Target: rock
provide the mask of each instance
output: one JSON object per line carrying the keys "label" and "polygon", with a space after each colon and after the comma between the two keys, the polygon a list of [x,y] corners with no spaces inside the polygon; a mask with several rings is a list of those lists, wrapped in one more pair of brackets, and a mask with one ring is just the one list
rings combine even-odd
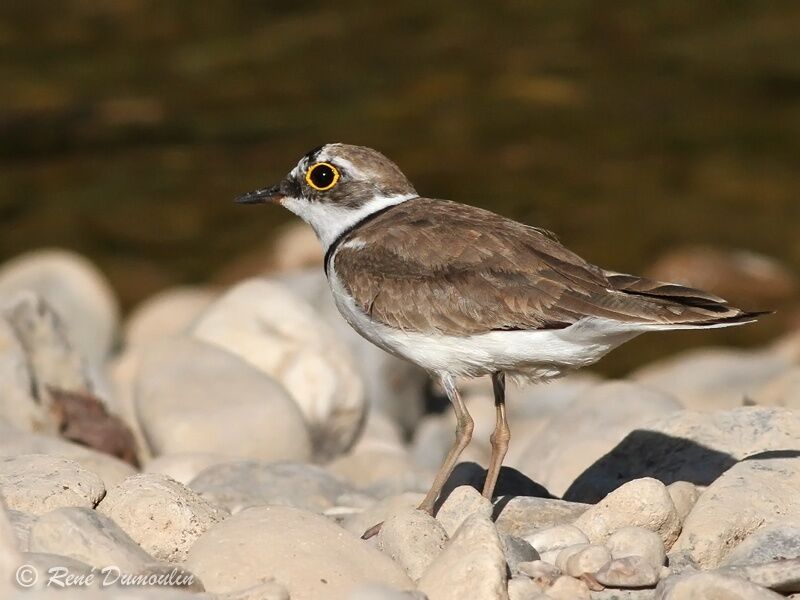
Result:
{"label": "rock", "polygon": [[800,497],[797,492],[800,487],[800,460],[793,451],[777,452],[759,454],[738,463],[724,474],[703,492],[694,508],[687,518],[680,536],[672,551],[685,554],[696,563],[707,568],[717,566],[736,545],[759,528],[771,525],[800,525]]}
{"label": "rock", "polygon": [[512,465],[557,495],[563,494],[573,481],[598,459],[611,450],[633,430],[656,418],[671,414],[682,408],[672,395],[634,383],[623,381],[612,381],[593,386],[573,401],[562,411],[552,415],[543,430],[528,443],[519,460]]}
{"label": "rock", "polygon": [[615,559],[607,564],[595,574],[595,579],[601,584],[608,587],[623,588],[635,588],[655,586],[659,578],[659,568],[653,567],[648,560],[640,556],[627,556],[627,557]]}
{"label": "rock", "polygon": [[800,367],[794,367],[778,375],[773,379],[767,382],[757,391],[753,395],[753,402],[759,405],[779,406],[783,406],[795,409],[800,408]]}
{"label": "rock", "polygon": [[404,449],[378,448],[365,448],[339,457],[327,465],[327,469],[335,475],[349,481],[367,493],[380,497],[401,493],[405,491],[427,491],[433,480],[433,474],[417,467],[412,463]]}
{"label": "rock", "polygon": [[700,492],[696,485],[687,481],[677,481],[667,485],[667,490],[676,508],[681,524],[688,515],[699,497]]}
{"label": "rock", "polygon": [[426,513],[415,509],[407,509],[392,515],[385,520],[377,538],[377,548],[389,556],[402,567],[411,580],[417,581],[435,558],[439,555],[447,541],[448,537],[443,527],[432,517]]}
{"label": "rock", "polygon": [[322,269],[316,268],[309,270],[287,274],[279,280],[309,303],[348,348],[353,357],[355,366],[363,382],[365,396],[369,401],[372,412],[386,415],[406,430],[413,430],[424,411],[424,400],[429,380],[428,374],[416,365],[386,353],[356,333],[341,316],[333,301],[327,280]]}
{"label": "rock", "polygon": [[64,555],[98,568],[114,565],[124,572],[133,573],[156,561],[107,516],[88,508],[70,507],[57,509],[40,516],[30,531],[30,551]]}
{"label": "rock", "polygon": [[24,347],[11,326],[6,319],[0,317],[0,380],[3,386],[3,392],[0,396],[0,420],[24,431],[46,431],[55,432],[57,423],[47,404],[34,395],[35,388]]}
{"label": "rock", "polygon": [[140,365],[136,383],[135,404],[144,434],[154,455],[184,452],[213,452],[235,457],[269,460],[307,460],[310,455],[310,443],[303,415],[281,386],[239,358],[215,347],[196,340],[177,338],[151,344]]}
{"label": "rock", "polygon": [[514,497],[505,502],[499,503],[499,514],[496,519],[496,525],[499,531],[523,538],[530,542],[529,535],[542,528],[557,525],[571,523],[587,510],[588,505],[560,500],[530,497]]}
{"label": "rock", "polygon": [[368,584],[355,589],[347,598],[347,600],[426,600],[426,598],[421,592],[415,591],[402,591],[390,588],[384,585],[372,584]]}
{"label": "rock", "polygon": [[632,378],[645,385],[674,394],[686,408],[698,410],[729,409],[740,407],[768,382],[791,368],[790,361],[774,353],[765,351],[760,352],[713,348],[693,350],[650,364],[632,374]]}
{"label": "rock", "polygon": [[69,459],[39,454],[17,456],[0,458],[0,493],[9,508],[32,514],[41,514],[58,507],[77,506],[92,508],[98,503],[105,493],[105,488],[100,478],[82,467],[76,462]]}
{"label": "rock", "polygon": [[580,545],[589,545],[589,540],[583,532],[575,526],[567,524],[563,524],[550,527],[544,527],[533,532],[524,537],[540,555],[552,557],[553,561],[561,550],[568,547]]}
{"label": "rock", "polygon": [[69,331],[69,338],[93,364],[100,364],[108,354],[115,340],[118,321],[118,305],[109,284],[96,268],[81,256],[64,250],[40,250],[21,255],[0,267],[0,295],[7,295],[24,290],[33,291],[42,297],[56,312]]}
{"label": "rock", "polygon": [[127,320],[124,335],[127,345],[137,345],[165,338],[178,336],[187,332],[195,319],[213,302],[217,294],[208,289],[199,287],[176,287],[159,292],[136,307]]}
{"label": "rock", "polygon": [[283,585],[273,580],[258,584],[251,587],[241,590],[215,595],[216,600],[290,600],[289,592]]}
{"label": "rock", "polygon": [[784,597],[771,591],[736,577],[728,577],[712,572],[701,572],[684,575],[678,575],[669,577],[660,582],[656,590],[656,599],[661,600],[690,600],[718,598],[726,600],[780,600]]}
{"label": "rock", "polygon": [[359,538],[365,531],[378,523],[383,522],[393,514],[409,509],[415,509],[423,500],[425,494],[411,492],[388,497],[372,503],[363,510],[353,511],[341,520],[340,526]]}
{"label": "rock", "polygon": [[552,564],[541,560],[537,560],[526,563],[522,563],[518,565],[519,572],[531,578],[536,585],[543,589],[550,587],[562,574],[561,570]]}
{"label": "rock", "polygon": [[614,532],[605,542],[610,551],[613,558],[618,559],[633,556],[639,556],[646,560],[653,570],[657,571],[665,564],[666,554],[662,538],[657,534],[647,529],[639,527],[625,527]]}
{"label": "rock", "polygon": [[115,485],[129,476],[136,473],[135,469],[127,463],[113,457],[79,445],[49,436],[21,431],[0,422],[0,457],[10,456],[14,457],[24,454],[45,454],[72,459],[85,469],[98,475],[107,487]]}
{"label": "rock", "polygon": [[510,574],[515,575],[519,573],[518,566],[522,563],[528,563],[540,559],[538,552],[524,539],[504,533],[499,533],[503,550]]}
{"label": "rock", "polygon": [[595,573],[600,570],[612,560],[611,554],[605,546],[597,544],[590,544],[579,548],[576,552],[571,552],[564,562],[565,563],[562,567],[560,558],[562,553],[567,552],[568,548],[561,551],[557,560],[556,565],[566,574],[578,578],[587,573]]}
{"label": "rock", "polygon": [[608,588],[597,591],[592,590],[590,593],[592,600],[655,600],[655,590],[651,588],[631,589],[621,589]]}
{"label": "rock", "polygon": [[[56,588],[60,592],[64,592],[60,584],[66,587],[67,577],[78,578],[88,576],[94,568],[81,561],[66,556],[47,553],[31,552],[23,552],[18,565],[28,565],[33,568],[28,572],[37,574],[35,583],[24,586],[26,594],[30,594],[30,590],[45,590],[49,588],[55,593]],[[94,589],[100,589],[101,577],[95,576],[97,580],[80,587],[81,590]]]}
{"label": "rock", "polygon": [[773,561],[766,563],[751,565],[738,565],[726,567],[718,570],[721,575],[725,576],[740,577],[755,584],[783,593],[800,592],[800,558]]}
{"label": "rock", "polygon": [[244,510],[207,531],[192,546],[185,565],[200,577],[208,591],[219,593],[229,592],[257,584],[265,577],[272,577],[287,588],[292,598],[341,598],[361,584],[377,583],[400,589],[412,589],[413,585],[400,568],[384,555],[321,516],[291,507],[275,506],[261,506]]}
{"label": "rock", "polygon": [[452,536],[469,515],[478,514],[487,518],[492,516],[492,506],[490,501],[482,496],[476,489],[470,486],[459,486],[452,491],[436,513],[436,518],[446,531],[448,536]]}
{"label": "rock", "polygon": [[187,485],[205,469],[219,464],[231,462],[231,457],[220,454],[193,452],[164,454],[157,457],[147,463],[144,468],[144,472],[165,475],[183,484]]}
{"label": "rock", "polygon": [[557,600],[590,600],[590,594],[588,586],[581,580],[566,576],[561,576],[553,583],[551,587],[546,590],[547,597]]}
{"label": "rock", "polygon": [[246,507],[265,504],[297,507],[316,512],[321,512],[336,505],[341,496],[355,491],[351,486],[335,477],[320,467],[314,465],[297,463],[265,463],[254,461],[235,461],[212,466],[199,474],[189,486],[211,501],[235,513]]}
{"label": "rock", "polygon": [[347,348],[336,339],[335,335],[304,301],[279,284],[258,280],[249,280],[238,285],[227,292],[199,317],[192,330],[194,337],[229,351],[277,380],[287,389],[302,411],[310,428],[317,457],[330,458],[345,451],[353,445],[363,425],[366,409],[363,387]]}
{"label": "rock", "polygon": [[535,600],[545,599],[549,598],[542,593],[542,589],[529,578],[524,576],[519,577],[514,577],[508,581],[508,594],[509,600]]}
{"label": "rock", "polygon": [[[493,494],[494,499],[505,496],[528,496],[544,498],[554,498],[547,489],[515,469],[504,466],[500,470]],[[462,456],[462,462],[458,463],[445,484],[437,504],[441,504],[455,488],[467,485],[481,492],[487,475],[487,470],[482,468],[479,464],[469,461]],[[452,442],[452,432],[455,428],[453,426],[449,436]],[[490,450],[485,458],[489,460]]]}
{"label": "rock", "polygon": [[721,566],[746,565],[764,563],[781,560],[800,558],[800,526],[789,526],[782,522],[763,527],[748,536],[730,551],[721,562]]}
{"label": "rock", "polygon": [[645,478],[628,482],[612,492],[597,504],[591,507],[574,521],[574,525],[584,532],[592,543],[604,542],[615,532],[624,527],[631,526],[643,527],[660,535],[666,547],[671,547],[680,532],[680,524],[675,507],[665,487],[660,481],[650,478]]}
{"label": "rock", "polygon": [[35,515],[15,510],[7,510],[6,513],[13,530],[18,550],[22,552],[29,551],[30,530],[37,519]]}
{"label": "rock", "polygon": [[96,509],[112,519],[134,540],[146,551],[156,558],[171,562],[180,562],[184,560],[190,547],[200,535],[227,516],[227,511],[218,507],[183,485],[163,475],[143,474],[129,478],[110,490]]}
{"label": "rock", "polygon": [[480,514],[472,514],[461,525],[442,551],[425,572],[418,583],[418,589],[427,595],[430,600],[443,600],[469,598],[491,598],[500,600],[507,599],[506,576],[506,565],[500,539],[496,530],[490,519]]}
{"label": "rock", "polygon": [[653,477],[667,484],[679,481],[689,481],[699,485],[709,485],[742,458],[761,452],[795,447],[800,435],[800,413],[784,408],[745,407],[736,409],[710,413],[683,411],[655,421],[629,435],[611,452],[598,461],[572,484],[565,495],[566,500],[595,502],[627,481],[643,477]]}
{"label": "rock", "polygon": [[2,495],[0,495],[0,597],[4,597],[11,592],[14,588],[12,583],[22,562],[21,556],[17,549],[14,528],[8,517]]}

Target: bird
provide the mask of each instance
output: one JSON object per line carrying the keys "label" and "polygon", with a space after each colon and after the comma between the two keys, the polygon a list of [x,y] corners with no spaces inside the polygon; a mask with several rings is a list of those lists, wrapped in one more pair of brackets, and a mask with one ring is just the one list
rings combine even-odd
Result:
{"label": "bird", "polygon": [[[456,414],[456,432],[454,441],[419,508],[432,515],[436,501],[473,434],[473,421],[456,385],[459,378],[491,376],[497,420],[490,438],[491,454],[482,493],[490,502],[510,440],[505,400],[506,376],[525,382],[544,382],[594,363],[609,351],[645,332],[726,327],[752,322],[765,312],[745,312],[709,292],[602,269],[567,249],[551,231],[515,221],[476,206],[420,196],[400,168],[383,154],[368,147],[330,142],[306,153],[280,183],[237,197],[240,204],[277,203],[311,225],[324,249],[324,269],[335,304],[343,317],[360,335],[387,352],[417,364],[438,379]],[[367,538],[379,531],[380,523],[364,533]]]}

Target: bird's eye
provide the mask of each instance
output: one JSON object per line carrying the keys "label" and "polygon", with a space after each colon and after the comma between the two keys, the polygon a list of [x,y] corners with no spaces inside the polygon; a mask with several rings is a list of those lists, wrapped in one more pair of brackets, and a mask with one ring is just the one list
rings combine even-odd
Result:
{"label": "bird's eye", "polygon": [[313,164],[306,172],[306,182],[314,189],[320,191],[326,191],[334,187],[338,181],[340,177],[338,170],[332,165],[324,162]]}

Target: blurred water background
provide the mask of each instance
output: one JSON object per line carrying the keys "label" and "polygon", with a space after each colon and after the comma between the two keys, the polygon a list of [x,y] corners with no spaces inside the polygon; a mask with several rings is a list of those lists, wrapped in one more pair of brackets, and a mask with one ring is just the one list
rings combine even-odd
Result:
{"label": "blurred water background", "polygon": [[[375,146],[397,162],[422,194],[476,204],[557,232],[564,242],[590,260],[617,271],[640,273],[671,248],[697,243],[755,251],[773,257],[796,275],[800,261],[800,3],[787,0],[757,2],[589,1],[421,2],[161,2],[145,0],[12,1],[0,3],[0,260],[42,246],[62,246],[87,254],[108,274],[126,309],[166,285],[219,280],[230,261],[264,245],[291,216],[274,207],[243,208],[231,202],[239,194],[278,180],[308,149],[330,140]],[[757,343],[777,333],[780,319],[760,325],[720,332],[643,338],[616,353],[604,368],[619,372],[671,349],[702,343]]]}

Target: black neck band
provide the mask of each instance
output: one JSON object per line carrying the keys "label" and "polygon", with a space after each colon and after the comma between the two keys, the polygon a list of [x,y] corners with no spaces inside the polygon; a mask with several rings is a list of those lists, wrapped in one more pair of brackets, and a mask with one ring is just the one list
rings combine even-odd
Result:
{"label": "black neck band", "polygon": [[329,263],[336,250],[345,238],[356,229],[366,223],[376,218],[391,209],[402,203],[402,202],[390,205],[367,215],[358,221],[348,227],[339,234],[330,245],[325,253],[324,262],[324,270],[327,277],[329,270]]}

